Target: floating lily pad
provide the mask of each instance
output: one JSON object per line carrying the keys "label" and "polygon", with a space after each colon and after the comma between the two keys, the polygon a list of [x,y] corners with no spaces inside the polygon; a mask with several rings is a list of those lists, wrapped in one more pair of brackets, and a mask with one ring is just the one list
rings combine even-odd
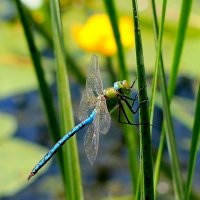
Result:
{"label": "floating lily pad", "polygon": [[[26,92],[38,88],[38,84],[34,69],[32,66],[25,67],[23,63],[19,67],[20,63],[16,64],[3,65],[1,60],[0,62],[0,85],[4,87],[0,87],[0,98],[2,98],[13,95]],[[45,75],[48,82],[50,85],[53,81],[53,77],[51,73],[51,69],[50,68],[45,70]],[[49,60],[48,64],[49,66],[51,63]],[[21,57],[17,58],[20,59],[20,58]]]}
{"label": "floating lily pad", "polygon": [[1,142],[5,139],[9,138],[12,134],[13,135],[17,127],[17,123],[14,117],[8,114],[2,113],[0,113],[0,128],[1,126],[0,131],[0,142]]}
{"label": "floating lily pad", "polygon": [[3,86],[0,90],[0,98],[4,98],[3,97],[20,93],[25,92],[31,89],[35,89],[37,86],[37,81],[34,75],[34,72],[32,68],[30,67],[26,68],[22,67],[2,66],[1,62],[0,65],[1,65],[0,70],[0,85]]}
{"label": "floating lily pad", "polygon": [[[38,145],[30,143],[20,139],[12,138],[14,139],[7,140],[4,142],[0,144],[0,161],[1,165],[0,182],[0,196],[5,196],[12,195],[23,188],[27,186],[31,181],[27,182],[27,178],[30,173],[32,169],[36,164],[44,155],[47,151],[47,149]],[[40,171],[40,175],[43,171],[44,173],[45,166],[44,169]]]}

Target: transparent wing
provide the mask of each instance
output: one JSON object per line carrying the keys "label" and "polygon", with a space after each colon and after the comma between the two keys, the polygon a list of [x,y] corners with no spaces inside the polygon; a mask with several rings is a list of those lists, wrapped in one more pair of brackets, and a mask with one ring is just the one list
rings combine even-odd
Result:
{"label": "transparent wing", "polygon": [[82,121],[88,118],[95,106],[95,103],[96,99],[93,95],[92,91],[90,90],[86,91],[88,92],[85,91],[82,96],[79,108],[79,114],[78,112],[79,120]]}
{"label": "transparent wing", "polygon": [[79,110],[79,115],[78,113],[79,118],[81,121],[87,119],[91,113],[91,112],[94,108],[97,101],[95,100],[98,98],[99,94],[102,94],[103,92],[103,88],[102,81],[100,75],[98,61],[98,57],[95,55],[93,55],[91,59],[90,64],[88,70],[88,74],[86,82],[86,90],[83,95],[80,103]]}
{"label": "transparent wing", "polygon": [[110,127],[111,119],[110,115],[108,111],[105,97],[102,97],[102,99],[98,105],[100,107],[96,109],[99,110],[99,132],[103,134],[106,134],[108,131]]}
{"label": "transparent wing", "polygon": [[93,164],[96,158],[98,149],[99,137],[99,116],[97,115],[94,120],[92,124],[90,125],[89,126],[89,127],[85,136],[84,141],[84,145],[86,154],[91,164]]}
{"label": "transparent wing", "polygon": [[99,68],[98,57],[95,55],[94,54],[91,58],[90,63],[88,70],[88,77],[86,81],[86,91],[92,91],[93,95],[93,96],[98,97],[101,93],[102,95],[103,90],[103,86],[100,74]]}

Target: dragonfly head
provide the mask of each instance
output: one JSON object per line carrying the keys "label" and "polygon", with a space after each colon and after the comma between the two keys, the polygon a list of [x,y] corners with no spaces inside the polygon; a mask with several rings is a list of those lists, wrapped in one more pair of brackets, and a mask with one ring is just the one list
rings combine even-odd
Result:
{"label": "dragonfly head", "polygon": [[122,80],[124,81],[118,81],[114,83],[114,89],[120,93],[123,94],[129,94],[131,90],[131,87],[127,80]]}

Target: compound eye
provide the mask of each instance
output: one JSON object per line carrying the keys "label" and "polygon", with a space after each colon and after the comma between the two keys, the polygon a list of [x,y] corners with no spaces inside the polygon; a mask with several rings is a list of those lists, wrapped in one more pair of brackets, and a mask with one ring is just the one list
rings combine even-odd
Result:
{"label": "compound eye", "polygon": [[125,88],[124,81],[122,81],[120,82],[121,86]]}
{"label": "compound eye", "polygon": [[124,80],[122,83],[124,87],[128,90],[130,89],[130,86],[127,80]]}

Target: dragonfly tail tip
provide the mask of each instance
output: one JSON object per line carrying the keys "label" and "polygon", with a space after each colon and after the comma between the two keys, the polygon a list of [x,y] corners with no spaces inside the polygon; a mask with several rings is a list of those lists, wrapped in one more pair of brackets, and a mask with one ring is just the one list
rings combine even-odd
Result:
{"label": "dragonfly tail tip", "polygon": [[31,175],[29,175],[27,180],[30,180],[31,177],[35,175],[32,171],[30,174]]}

